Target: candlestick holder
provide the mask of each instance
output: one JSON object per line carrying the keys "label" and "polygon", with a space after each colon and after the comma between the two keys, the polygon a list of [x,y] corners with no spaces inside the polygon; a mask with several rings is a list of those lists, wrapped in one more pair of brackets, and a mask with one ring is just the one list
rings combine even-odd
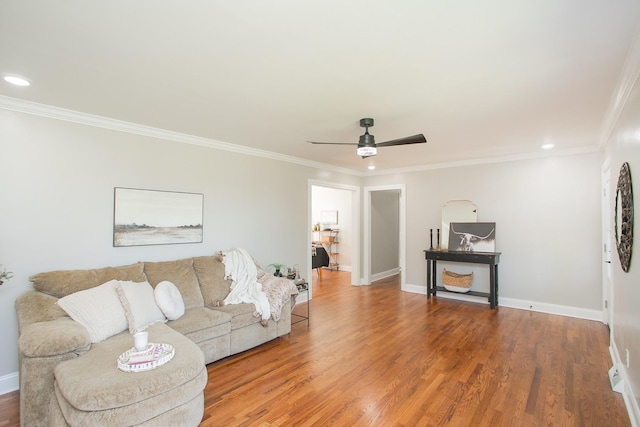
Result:
{"label": "candlestick holder", "polygon": [[430,229],[430,248],[428,249],[432,250],[434,249],[433,244],[433,229]]}

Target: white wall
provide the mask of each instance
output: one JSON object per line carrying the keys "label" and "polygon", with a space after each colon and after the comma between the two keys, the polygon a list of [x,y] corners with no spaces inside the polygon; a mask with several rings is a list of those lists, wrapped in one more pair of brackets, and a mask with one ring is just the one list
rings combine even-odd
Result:
{"label": "white wall", "polygon": [[338,210],[338,239],[339,243],[337,249],[339,253],[338,258],[339,270],[351,271],[351,257],[353,234],[352,225],[352,192],[348,190],[313,185],[312,188],[312,223],[309,229],[311,230],[312,225],[321,222],[320,217],[321,211],[330,210]]}
{"label": "white wall", "polygon": [[[507,162],[370,177],[366,179],[365,186],[406,184],[407,216],[407,288],[426,293],[426,264],[423,251],[429,247],[429,228],[440,228],[442,206],[447,200],[465,199],[472,200],[478,207],[478,222],[496,222],[496,250],[502,253],[499,269],[500,299],[516,306],[521,302],[534,305],[534,309],[551,306],[577,307],[585,317],[601,318],[600,197],[600,175],[601,153],[586,154]],[[480,270],[474,279],[479,290],[488,290],[488,270]]]}
{"label": "white wall", "polygon": [[[640,221],[640,162],[640,87],[636,81],[640,72],[640,63],[638,63],[629,83],[635,85],[622,109],[607,145],[605,162],[610,167],[610,198],[608,206],[612,221],[614,220],[616,187],[620,168],[625,161],[629,164],[634,192],[634,211],[635,215],[634,232],[634,243],[629,271],[623,271],[614,245],[611,263],[612,273],[612,295],[610,295],[610,304],[612,312],[612,340],[611,344],[619,370],[626,381],[625,397],[628,407],[634,408],[632,414],[636,423],[640,423],[640,260],[640,240],[638,232]],[[640,57],[640,46],[636,45],[636,57]],[[629,354],[629,365],[627,368],[627,350]]]}
{"label": "white wall", "polygon": [[[32,287],[27,277],[35,273],[57,269],[81,269],[210,254],[235,247],[245,247],[264,266],[274,262],[299,265],[304,272],[309,268],[308,214],[302,206],[307,199],[308,181],[312,179],[359,186],[360,178],[275,160],[160,139],[10,111],[0,108],[0,151],[2,158],[0,193],[0,262],[16,276],[0,287],[0,393],[17,386],[18,355],[17,348],[18,331],[14,303],[16,296]],[[113,248],[112,243],[113,201],[114,187],[122,187],[204,193],[204,243],[190,244]]]}

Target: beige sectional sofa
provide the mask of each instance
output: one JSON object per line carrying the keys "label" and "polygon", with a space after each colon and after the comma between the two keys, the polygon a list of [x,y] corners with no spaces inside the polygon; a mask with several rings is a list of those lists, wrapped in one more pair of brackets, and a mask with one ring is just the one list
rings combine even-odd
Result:
{"label": "beige sectional sofa", "polygon": [[[69,425],[197,425],[203,416],[203,390],[207,382],[206,364],[248,349],[289,333],[291,329],[291,309],[289,301],[283,307],[278,321],[270,319],[266,327],[261,325],[253,304],[243,304],[215,307],[212,302],[224,299],[229,292],[231,282],[224,279],[224,266],[216,256],[204,256],[173,261],[136,263],[132,265],[89,270],[55,271],[36,274],[30,277],[35,290],[26,292],[16,300],[20,336],[18,342],[20,361],[20,410],[22,426]],[[169,281],[177,287],[184,302],[185,314],[177,319],[151,325],[148,329],[150,342],[168,342],[176,349],[173,360],[151,371],[131,373],[117,370],[117,357],[132,346],[133,340],[128,329],[97,343],[91,341],[87,328],[73,320],[57,303],[59,298],[96,287],[112,280],[139,282],[148,281],[152,287],[163,281]]]}

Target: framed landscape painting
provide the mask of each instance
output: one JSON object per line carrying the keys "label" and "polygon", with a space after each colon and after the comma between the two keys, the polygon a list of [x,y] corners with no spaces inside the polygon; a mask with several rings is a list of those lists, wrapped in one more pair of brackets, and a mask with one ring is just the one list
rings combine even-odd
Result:
{"label": "framed landscape painting", "polygon": [[496,245],[495,236],[496,223],[478,222],[467,223],[461,222],[450,222],[448,249],[450,251],[456,251],[495,252]]}
{"label": "framed landscape painting", "polygon": [[124,188],[115,187],[114,192],[114,214],[113,247],[188,243],[201,243],[203,239],[203,194]]}

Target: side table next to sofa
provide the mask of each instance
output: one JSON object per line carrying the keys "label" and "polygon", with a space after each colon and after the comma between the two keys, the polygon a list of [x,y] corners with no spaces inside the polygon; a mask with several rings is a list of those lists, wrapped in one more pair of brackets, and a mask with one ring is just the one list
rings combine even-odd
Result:
{"label": "side table next to sofa", "polygon": [[309,291],[308,286],[310,285],[306,282],[295,285],[298,287],[298,299],[302,295],[306,293],[307,298],[306,301],[306,314],[297,314],[292,311],[299,305],[297,303],[292,307],[291,320],[292,320],[291,324],[294,325],[294,324],[306,321],[309,327],[310,310]]}

